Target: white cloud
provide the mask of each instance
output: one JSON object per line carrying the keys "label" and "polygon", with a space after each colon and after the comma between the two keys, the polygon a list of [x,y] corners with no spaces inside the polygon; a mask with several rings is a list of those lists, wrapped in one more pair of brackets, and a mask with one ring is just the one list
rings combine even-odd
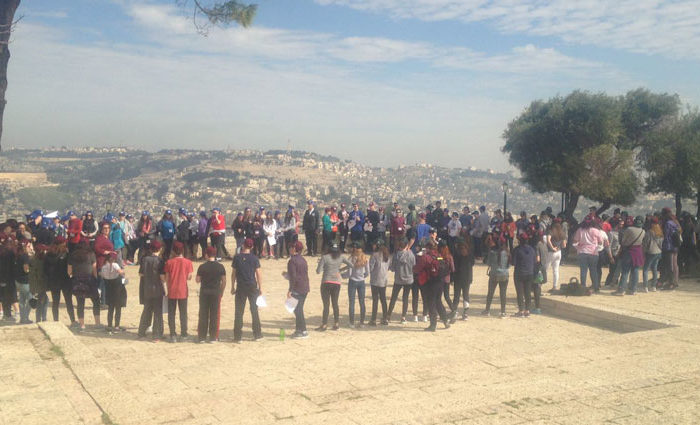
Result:
{"label": "white cloud", "polygon": [[415,19],[429,21],[457,20],[466,22],[483,21],[488,22],[504,33],[519,33],[542,36],[556,36],[570,43],[613,48],[647,54],[657,54],[673,58],[700,59],[700,5],[697,0],[677,0],[671,1],[649,0],[424,0],[316,0],[318,4],[326,5],[333,4],[376,13],[386,13],[397,19]]}

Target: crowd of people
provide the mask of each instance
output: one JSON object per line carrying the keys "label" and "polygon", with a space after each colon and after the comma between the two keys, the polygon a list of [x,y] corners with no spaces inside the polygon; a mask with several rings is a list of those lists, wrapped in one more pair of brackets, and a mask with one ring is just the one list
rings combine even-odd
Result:
{"label": "crowd of people", "polygon": [[[400,322],[429,321],[426,331],[435,331],[439,320],[447,328],[458,319],[468,320],[473,267],[478,260],[487,264],[488,288],[484,315],[488,315],[498,288],[501,317],[506,317],[506,294],[511,272],[517,296],[517,318],[540,313],[541,285],[551,280],[553,293],[559,290],[559,269],[561,261],[574,251],[581,271],[579,285],[595,295],[604,286],[613,287],[615,295],[636,294],[640,271],[643,292],[676,289],[680,273],[688,270],[697,258],[697,221],[689,213],[677,218],[668,207],[657,213],[633,217],[617,208],[610,217],[592,207],[580,223],[561,214],[555,217],[549,207],[536,216],[521,212],[516,220],[510,211],[495,210],[490,216],[485,207],[450,212],[438,201],[419,212],[411,203],[406,212],[396,203],[386,207],[370,203],[364,212],[356,202],[348,209],[345,204],[320,209],[310,200],[302,213],[290,205],[285,212],[246,208],[228,226],[220,208],[194,213],[180,207],[176,215],[168,209],[159,220],[144,210],[138,219],[124,212],[95,219],[93,212],[45,215],[40,209],[28,214],[25,221],[9,220],[0,226],[0,292],[3,321],[31,324],[30,313],[34,308],[36,322],[47,320],[50,293],[52,318],[58,321],[61,296],[72,327],[85,330],[84,312],[87,298],[91,301],[95,325],[101,326],[101,308],[107,306],[106,332],[121,332],[121,310],[126,306],[128,282],[124,268],[136,264],[139,268],[138,297],[143,309],[138,330],[138,338],[145,338],[148,329],[156,342],[164,337],[163,313],[167,312],[170,342],[188,338],[188,283],[193,277],[200,286],[197,342],[213,342],[219,339],[220,303],[228,282],[222,260],[232,261],[231,292],[235,297],[234,341],[241,342],[244,310],[250,307],[254,340],[262,337],[258,306],[263,298],[261,260],[289,258],[285,278],[289,281],[288,302],[296,317],[295,339],[308,337],[303,307],[310,290],[307,257],[317,257],[316,273],[321,275],[322,322],[317,331],[340,328],[338,301],[342,284],[347,281],[349,326],[356,327],[388,325],[401,294]],[[365,300],[366,280],[370,282],[372,306],[368,320]],[[228,253],[225,241],[228,232],[235,238],[236,252]],[[393,289],[387,298],[389,270],[394,273]],[[193,261],[204,260],[195,271]],[[607,279],[602,279],[604,266],[608,268]],[[178,311],[180,330],[178,337],[176,319]],[[328,323],[331,307],[334,322]],[[306,247],[298,238],[303,234]],[[354,314],[357,300],[359,315]]]}

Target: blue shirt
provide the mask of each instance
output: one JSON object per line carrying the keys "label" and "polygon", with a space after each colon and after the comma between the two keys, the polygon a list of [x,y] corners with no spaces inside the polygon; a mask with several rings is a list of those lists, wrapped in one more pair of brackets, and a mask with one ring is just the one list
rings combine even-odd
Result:
{"label": "blue shirt", "polygon": [[416,229],[416,239],[414,243],[413,248],[414,254],[419,249],[420,241],[428,237],[429,239],[431,226],[425,223],[417,225]]}
{"label": "blue shirt", "polygon": [[111,229],[109,238],[113,245],[115,250],[119,250],[125,246],[124,240],[124,236],[123,231],[119,223],[115,223],[111,225]]}
{"label": "blue shirt", "polygon": [[175,226],[173,222],[169,220],[161,220],[158,226],[158,230],[163,240],[171,240],[174,238],[175,230]]}
{"label": "blue shirt", "polygon": [[364,230],[364,214],[360,211],[354,211],[354,210],[350,212],[349,219],[351,220],[355,220],[355,226],[350,229],[353,232],[363,232]]}

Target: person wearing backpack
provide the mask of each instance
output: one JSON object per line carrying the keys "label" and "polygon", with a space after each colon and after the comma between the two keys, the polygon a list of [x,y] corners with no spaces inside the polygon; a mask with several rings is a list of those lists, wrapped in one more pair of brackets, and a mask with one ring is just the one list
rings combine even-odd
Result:
{"label": "person wearing backpack", "polygon": [[[405,325],[408,306],[408,298],[414,282],[414,278],[413,269],[416,263],[415,255],[408,247],[408,241],[405,237],[396,244],[396,249],[390,262],[390,270],[394,272],[394,281],[387,316],[387,322],[391,320],[391,315],[393,311],[399,292],[403,290],[402,299],[402,308],[401,323]],[[416,231],[412,227],[408,232]],[[417,309],[417,299],[414,307]]]}
{"label": "person wearing backpack", "polygon": [[621,296],[625,294],[625,288],[629,279],[628,295],[634,295],[635,293],[638,280],[639,269],[644,265],[644,254],[642,244],[645,237],[645,232],[642,228],[643,224],[643,218],[639,216],[635,218],[628,217],[626,223],[626,227],[621,235],[621,255],[620,260],[622,269],[620,283],[618,289],[612,294]]}
{"label": "person wearing backpack", "polygon": [[189,244],[190,236],[190,222],[188,218],[186,209],[181,207],[179,210],[179,217],[180,221],[177,227],[176,234],[177,240],[183,244],[184,248],[184,254],[183,254],[185,258],[191,259],[191,248]]}
{"label": "person wearing backpack", "polygon": [[519,312],[514,317],[529,317],[530,313],[531,296],[534,273],[539,259],[537,254],[533,247],[528,243],[529,239],[529,234],[525,232],[518,235],[519,243],[517,247],[513,249],[512,263],[514,267],[514,278]]}
{"label": "person wearing backpack", "polygon": [[429,239],[426,245],[426,252],[420,256],[414,269],[414,273],[418,275],[418,284],[426,288],[425,293],[429,310],[430,322],[430,326],[424,329],[425,331],[434,332],[436,328],[438,316],[443,323],[446,329],[450,327],[447,314],[442,302],[442,294],[444,287],[444,277],[449,276],[450,270],[449,265],[445,259],[438,254],[436,241]]}
{"label": "person wearing backpack", "polygon": [[679,249],[682,244],[682,239],[680,225],[676,217],[672,213],[670,208],[666,207],[662,209],[661,218],[663,225],[664,240],[662,246],[662,271],[660,281],[663,285],[662,290],[671,290],[678,287],[679,274],[678,265],[678,253]]}
{"label": "person wearing backpack", "polygon": [[156,226],[158,234],[159,234],[163,242],[164,247],[163,250],[163,258],[167,261],[170,257],[170,255],[174,239],[175,233],[175,227],[171,210],[166,210],[163,216]]}
{"label": "person wearing backpack", "polygon": [[450,290],[450,286],[455,270],[454,259],[450,251],[447,241],[441,238],[438,242],[438,252],[440,257],[443,258],[449,267],[449,273],[447,273],[442,277],[443,285],[443,293],[446,304],[450,311],[448,315],[451,323],[454,323],[454,318],[456,317],[456,313],[457,306],[453,304],[449,294]]}

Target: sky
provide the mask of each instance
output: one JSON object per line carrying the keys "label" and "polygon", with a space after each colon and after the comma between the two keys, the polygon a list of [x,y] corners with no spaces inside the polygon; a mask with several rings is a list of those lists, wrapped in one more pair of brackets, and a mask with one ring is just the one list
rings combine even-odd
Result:
{"label": "sky", "polygon": [[211,27],[206,35],[199,34],[192,20],[193,0],[23,0],[16,14],[22,16],[11,38],[3,147],[83,146],[130,146],[150,150],[166,148],[223,149],[291,149],[311,151],[376,166],[423,163],[452,167],[492,168],[498,171],[512,170],[501,149],[503,129],[534,100],[567,94],[578,89],[617,95],[642,86],[656,92],[677,93],[685,104],[700,106],[700,0],[261,0],[252,28]]}

